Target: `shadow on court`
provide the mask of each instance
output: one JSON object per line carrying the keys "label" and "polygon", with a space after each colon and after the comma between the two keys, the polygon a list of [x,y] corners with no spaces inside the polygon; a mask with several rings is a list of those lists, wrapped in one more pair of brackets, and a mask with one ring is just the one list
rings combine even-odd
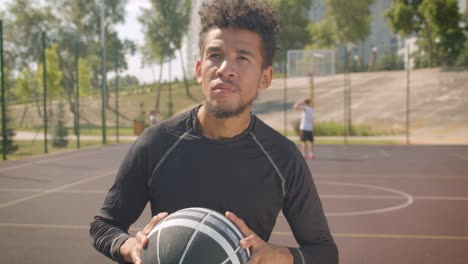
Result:
{"label": "shadow on court", "polygon": [[[321,197],[323,206],[340,252],[340,263],[360,264],[365,263],[416,263],[437,264],[441,263],[462,264],[468,259],[468,189],[468,146],[357,146],[317,145],[316,150],[317,159],[308,162]],[[120,163],[129,145],[112,145],[99,148],[93,148],[18,161],[5,162],[0,165],[0,227],[2,263],[113,263],[92,248],[87,226],[98,211],[113,180]],[[292,246],[296,244],[284,218],[280,215],[270,242]],[[141,218],[133,225],[131,232],[135,232],[146,224],[151,216],[146,209]]]}

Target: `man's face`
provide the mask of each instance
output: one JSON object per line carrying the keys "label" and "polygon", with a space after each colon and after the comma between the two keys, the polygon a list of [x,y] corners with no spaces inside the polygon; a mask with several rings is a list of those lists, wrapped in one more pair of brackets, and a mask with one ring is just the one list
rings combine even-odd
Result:
{"label": "man's face", "polygon": [[206,33],[204,43],[203,53],[196,66],[197,81],[202,85],[205,100],[205,104],[210,112],[219,118],[227,118],[239,115],[245,111],[250,111],[251,106],[259,90],[263,90],[267,89],[271,82],[273,71],[271,66],[262,69],[263,58],[262,55],[262,44],[260,36],[256,33],[247,30],[228,28],[213,28]]}

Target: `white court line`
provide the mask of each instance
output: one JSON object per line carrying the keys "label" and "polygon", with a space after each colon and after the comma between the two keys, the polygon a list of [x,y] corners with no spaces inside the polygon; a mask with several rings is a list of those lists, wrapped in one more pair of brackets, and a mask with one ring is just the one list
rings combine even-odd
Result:
{"label": "white court line", "polygon": [[458,196],[412,196],[417,200],[430,200],[447,201],[468,201],[468,197]]}
{"label": "white court line", "polygon": [[454,155],[454,156],[460,159],[464,160],[468,160],[468,156],[464,156],[457,154]]}
{"label": "white court line", "polygon": [[49,194],[58,192],[68,188],[82,184],[88,182],[113,175],[118,171],[114,170],[96,176],[84,179],[68,184],[64,185],[51,189],[49,189],[43,192],[35,194],[25,197],[14,200],[6,203],[0,204],[0,209],[21,203],[30,200],[47,195]]}
{"label": "white court line", "polygon": [[326,213],[325,216],[351,216],[364,215],[384,213],[399,210],[405,208],[409,206],[414,202],[414,198],[409,194],[395,189],[367,184],[348,183],[334,182],[317,182],[317,184],[321,184],[336,185],[356,187],[367,189],[372,189],[392,193],[405,198],[407,200],[404,203],[394,206],[371,210],[367,210],[348,212],[342,212]]}
{"label": "white court line", "polygon": [[[69,155],[62,155],[59,157],[53,158],[55,157],[50,157],[47,159],[41,159],[37,161],[30,161],[26,163],[21,164],[7,167],[0,168],[0,172],[2,172],[17,169],[26,167],[34,165],[42,164],[61,160],[69,158],[74,158],[86,155],[99,153],[101,151],[108,150],[104,148],[97,148],[97,151],[91,152],[93,151],[87,151],[74,154],[72,153]],[[58,155],[59,153],[55,154],[47,154],[50,155]]]}
{"label": "white court line", "polygon": [[379,149],[380,154],[381,153],[386,157],[390,157],[390,154],[383,149]]}
{"label": "white court line", "polygon": [[[320,198],[329,199],[356,199],[377,200],[406,200],[407,198],[403,196],[387,195],[331,195],[328,194],[324,195],[320,195],[319,194]],[[468,197],[460,196],[411,196],[416,200],[430,200],[451,201],[468,201]]]}
{"label": "white court line", "polygon": [[364,175],[345,175],[347,176],[339,175],[330,175],[328,176],[314,176],[314,178],[327,179],[333,178],[346,179],[391,179],[424,180],[457,180],[455,179],[462,180],[468,180],[468,176],[423,176],[404,176],[390,175],[386,176]]}
{"label": "white court line", "polygon": [[[373,238],[396,239],[410,239],[433,240],[449,240],[464,241],[468,241],[468,236],[459,236],[437,235],[423,235],[401,234],[390,234],[368,233],[332,233],[333,237],[338,238]],[[293,236],[292,232],[273,232],[272,235],[283,236]]]}

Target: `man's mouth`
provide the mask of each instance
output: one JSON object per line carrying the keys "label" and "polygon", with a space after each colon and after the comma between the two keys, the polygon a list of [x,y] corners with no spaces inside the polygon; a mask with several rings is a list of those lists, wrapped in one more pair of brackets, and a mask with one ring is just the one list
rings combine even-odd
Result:
{"label": "man's mouth", "polygon": [[229,85],[223,84],[218,84],[212,89],[215,94],[231,94],[236,92],[237,90],[233,87]]}

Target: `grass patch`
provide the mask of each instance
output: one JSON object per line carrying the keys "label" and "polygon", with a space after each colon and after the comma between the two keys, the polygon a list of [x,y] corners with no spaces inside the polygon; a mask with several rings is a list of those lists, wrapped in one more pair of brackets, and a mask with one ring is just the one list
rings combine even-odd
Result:
{"label": "grass patch", "polygon": [[[315,122],[314,125],[314,136],[346,136],[347,130],[343,123],[331,122]],[[390,130],[374,130],[369,126],[365,124],[352,124],[350,131],[348,133],[349,136],[362,136],[367,137],[389,135],[394,135],[399,134],[402,132]],[[300,120],[293,121],[294,133],[288,131],[288,135],[299,135],[299,130]]]}

